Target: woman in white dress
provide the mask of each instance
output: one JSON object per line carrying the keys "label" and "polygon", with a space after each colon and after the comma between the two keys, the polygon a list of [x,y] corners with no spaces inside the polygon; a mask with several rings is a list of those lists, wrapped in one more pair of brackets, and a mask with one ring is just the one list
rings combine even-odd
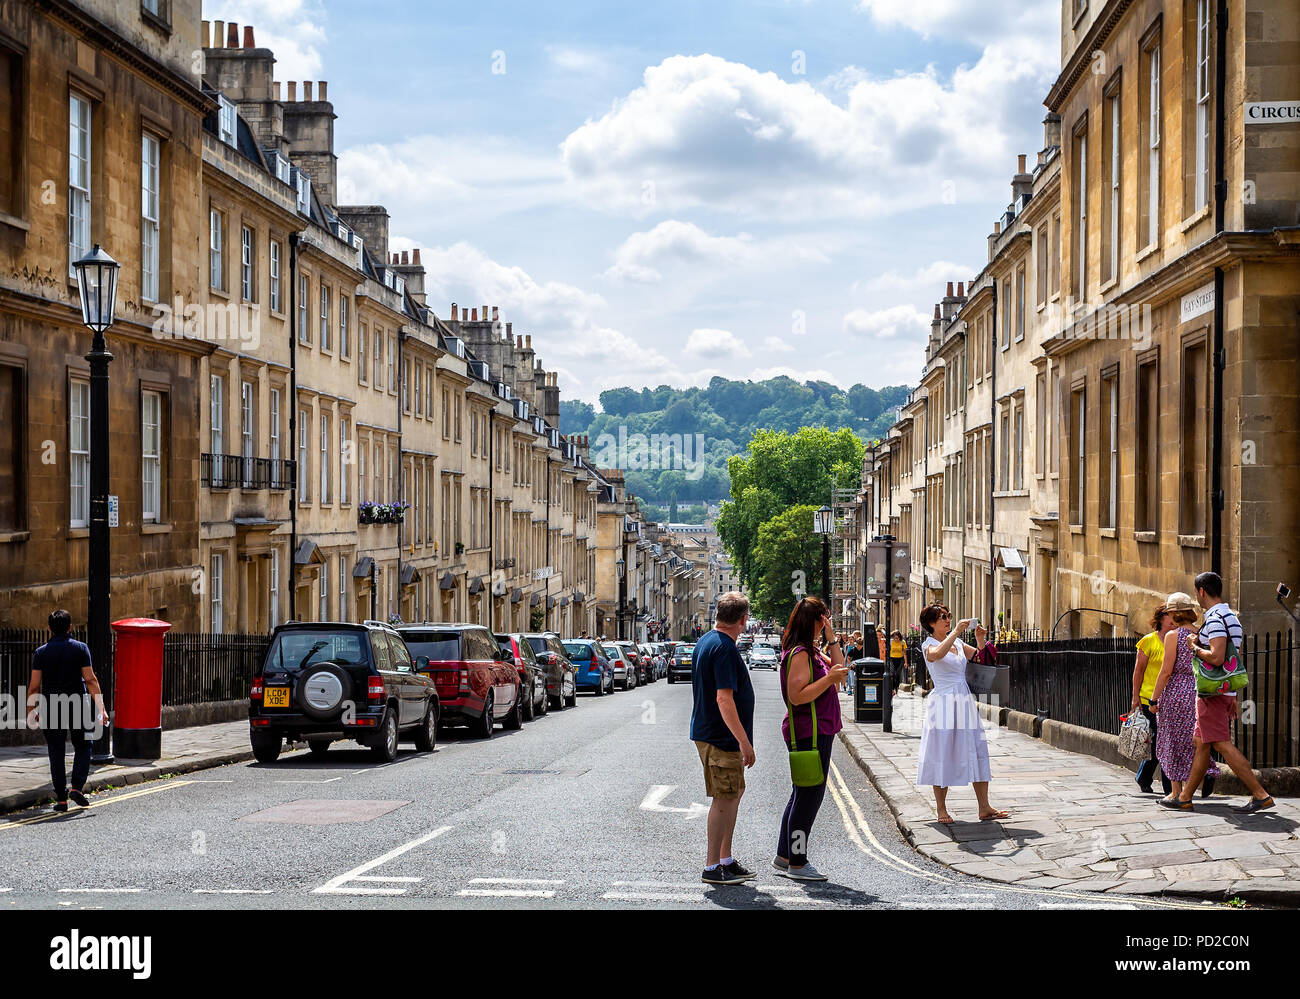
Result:
{"label": "woman in white dress", "polygon": [[[948,607],[933,603],[922,611],[920,625],[928,635],[921,647],[934,685],[926,699],[916,784],[933,786],[939,822],[947,825],[955,821],[946,809],[947,789],[952,786],[971,784],[976,794],[980,820],[1006,819],[1010,813],[995,808],[988,802],[988,783],[991,777],[987,743],[975,702],[966,680],[966,663],[978,651],[956,637],[969,627],[969,620],[959,621],[955,630]],[[983,648],[987,631],[980,626],[976,631],[978,646]]]}

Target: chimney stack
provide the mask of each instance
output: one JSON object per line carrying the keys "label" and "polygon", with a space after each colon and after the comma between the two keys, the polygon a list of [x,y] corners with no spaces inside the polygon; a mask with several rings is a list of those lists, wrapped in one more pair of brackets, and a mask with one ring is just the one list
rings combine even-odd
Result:
{"label": "chimney stack", "polygon": [[458,304],[453,302],[451,305],[451,321],[458,321]]}
{"label": "chimney stack", "polygon": [[225,22],[220,20],[214,21],[214,30],[212,38],[212,48],[220,48],[224,47],[225,27]]}
{"label": "chimney stack", "polygon": [[297,82],[292,80],[287,82],[287,101],[292,103],[297,101]]}
{"label": "chimney stack", "polygon": [[230,22],[227,27],[227,35],[226,48],[239,49],[239,28],[238,24],[234,22]]}
{"label": "chimney stack", "polygon": [[318,99],[323,102],[327,100],[327,81],[319,81],[318,94]]}
{"label": "chimney stack", "polygon": [[1001,220],[994,222],[994,235],[999,235],[1001,232]]}
{"label": "chimney stack", "polygon": [[248,49],[256,48],[254,36],[254,28],[250,25],[245,25],[243,32],[243,48]]}
{"label": "chimney stack", "polygon": [[401,251],[401,265],[409,265],[409,260],[408,251]]}
{"label": "chimney stack", "polygon": [[471,321],[477,322],[478,316],[478,310],[475,306],[471,311]]}
{"label": "chimney stack", "polygon": [[305,102],[309,102],[313,100],[313,81],[303,81],[303,99]]}
{"label": "chimney stack", "polygon": [[419,248],[415,248],[412,252],[412,263],[416,266],[421,266],[420,250]]}

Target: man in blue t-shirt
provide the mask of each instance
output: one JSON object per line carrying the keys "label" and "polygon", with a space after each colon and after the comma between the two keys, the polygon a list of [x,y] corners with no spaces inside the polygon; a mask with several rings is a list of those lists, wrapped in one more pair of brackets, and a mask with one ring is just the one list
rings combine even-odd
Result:
{"label": "man in blue t-shirt", "polygon": [[694,704],[689,737],[695,742],[704,770],[706,794],[712,799],[708,820],[706,865],[701,880],[711,884],[740,884],[755,877],[732,856],[731,845],[740,800],[745,788],[744,769],[754,765],[753,733],[754,691],[747,670],[735,645],[747,622],[749,602],[743,593],[732,591],[718,598],[715,628],[697,641],[693,653],[692,683]]}

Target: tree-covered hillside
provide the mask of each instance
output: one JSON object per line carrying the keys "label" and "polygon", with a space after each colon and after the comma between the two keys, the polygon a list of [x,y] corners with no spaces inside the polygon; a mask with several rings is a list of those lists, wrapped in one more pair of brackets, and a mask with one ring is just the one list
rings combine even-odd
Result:
{"label": "tree-covered hillside", "polygon": [[[615,388],[600,394],[601,413],[587,402],[561,401],[560,429],[563,434],[589,434],[593,461],[600,465],[616,464],[626,469],[629,491],[651,503],[667,506],[675,497],[681,505],[726,498],[731,492],[727,469],[728,458],[742,452],[757,430],[768,429],[793,433],[803,427],[849,428],[863,440],[883,436],[911,387],[901,385],[875,389],[858,383],[847,391],[821,380],[800,383],[783,376],[759,382],[730,380],[716,375],[705,388],[678,389],[663,385],[653,389]],[[667,445],[665,435],[680,435],[681,445]],[[697,435],[703,435],[702,454],[696,455]]]}

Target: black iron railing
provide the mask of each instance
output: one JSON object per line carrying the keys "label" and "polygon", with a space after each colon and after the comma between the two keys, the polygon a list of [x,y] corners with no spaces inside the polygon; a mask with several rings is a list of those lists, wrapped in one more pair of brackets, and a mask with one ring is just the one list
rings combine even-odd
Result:
{"label": "black iron railing", "polygon": [[227,489],[236,488],[252,490],[266,489],[285,490],[293,487],[296,473],[296,462],[290,459],[278,459],[247,457],[237,455],[202,453],[201,458],[201,483],[212,488]]}

